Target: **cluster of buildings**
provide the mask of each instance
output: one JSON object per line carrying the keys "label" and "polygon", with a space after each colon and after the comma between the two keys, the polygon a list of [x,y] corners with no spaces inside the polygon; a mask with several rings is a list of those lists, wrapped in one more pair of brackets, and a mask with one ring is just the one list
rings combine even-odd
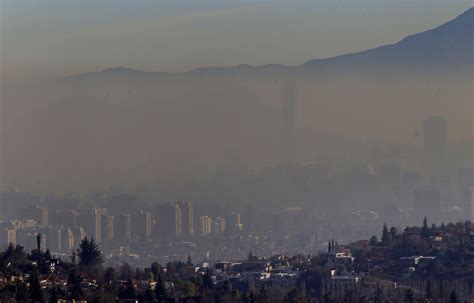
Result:
{"label": "cluster of buildings", "polygon": [[0,221],[0,247],[7,247],[10,243],[19,244],[30,250],[36,247],[36,236],[41,233],[41,247],[56,253],[69,254],[85,237],[92,238],[105,250],[126,246],[131,243],[169,242],[184,241],[199,241],[200,238],[212,235],[225,235],[241,232],[243,227],[240,221],[240,213],[232,213],[225,217],[218,217],[202,216],[195,218],[192,202],[178,201],[160,204],[153,209],[132,211],[128,213],[117,213],[113,208],[109,209],[92,204],[79,206],[75,209],[51,209],[35,204],[22,207],[14,219]]}

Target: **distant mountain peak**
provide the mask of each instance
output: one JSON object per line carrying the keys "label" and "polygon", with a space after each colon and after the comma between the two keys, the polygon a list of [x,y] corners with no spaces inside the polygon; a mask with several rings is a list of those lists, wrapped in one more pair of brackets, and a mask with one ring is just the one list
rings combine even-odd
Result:
{"label": "distant mountain peak", "polygon": [[102,73],[111,74],[119,74],[136,73],[145,73],[145,71],[138,70],[130,68],[124,67],[118,66],[120,67],[114,67],[108,68],[103,70]]}
{"label": "distant mountain peak", "polygon": [[472,67],[474,55],[473,48],[474,14],[474,8],[470,8],[459,16],[433,29],[407,36],[397,43],[383,46],[355,53],[324,59],[315,59],[307,61],[301,67],[305,68],[334,67],[344,68],[361,67],[395,67],[426,68],[449,67]]}
{"label": "distant mountain peak", "polygon": [[474,8],[473,6],[455,18],[433,29],[407,36],[396,43],[362,51],[323,59],[312,59],[297,67],[293,67],[276,64],[257,66],[242,64],[229,67],[201,67],[182,73],[152,72],[139,70],[120,66],[108,68],[100,72],[84,74],[66,78],[78,79],[87,78],[91,76],[114,76],[119,78],[131,76],[147,77],[152,76],[169,76],[184,75],[205,76],[209,75],[220,76],[235,73],[255,73],[278,72],[305,70],[313,71],[322,68],[418,68],[426,69],[442,67],[469,68],[474,67],[474,46],[473,42],[474,20]]}

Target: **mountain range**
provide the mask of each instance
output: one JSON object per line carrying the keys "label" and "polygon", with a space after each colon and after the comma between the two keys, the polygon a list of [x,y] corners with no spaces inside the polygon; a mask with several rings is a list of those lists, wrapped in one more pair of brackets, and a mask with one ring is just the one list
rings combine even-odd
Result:
{"label": "mountain range", "polygon": [[[411,35],[394,44],[385,45],[359,52],[321,59],[312,59],[299,66],[287,66],[276,64],[253,66],[244,64],[231,67],[204,67],[181,73],[153,72],[144,71],[122,67],[115,67],[104,70],[99,74],[106,77],[115,76],[140,77],[175,77],[179,75],[221,75],[227,73],[264,73],[287,72],[314,72],[335,68],[413,68],[422,69],[445,68],[469,68],[473,67],[474,41],[473,37],[474,23],[474,8],[470,8],[454,19],[431,30]],[[88,74],[78,75],[71,77],[83,79],[92,76],[97,76],[98,73],[86,73]]]}

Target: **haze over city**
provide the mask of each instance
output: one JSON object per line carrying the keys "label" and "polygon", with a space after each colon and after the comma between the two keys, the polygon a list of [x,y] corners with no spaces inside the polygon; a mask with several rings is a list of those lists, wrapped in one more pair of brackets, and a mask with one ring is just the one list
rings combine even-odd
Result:
{"label": "haze over city", "polygon": [[[353,0],[331,1],[125,1],[1,0],[0,45],[0,250],[0,301],[11,293],[21,302],[21,281],[28,281],[31,298],[91,299],[104,290],[111,296],[103,302],[126,300],[172,302],[356,302],[354,297],[386,301],[456,302],[474,299],[474,225],[474,144],[473,51],[474,9],[471,1],[365,1]],[[57,295],[52,277],[67,285],[67,291]],[[268,299],[264,287],[270,287],[275,299]],[[82,294],[76,289],[87,281]]]}

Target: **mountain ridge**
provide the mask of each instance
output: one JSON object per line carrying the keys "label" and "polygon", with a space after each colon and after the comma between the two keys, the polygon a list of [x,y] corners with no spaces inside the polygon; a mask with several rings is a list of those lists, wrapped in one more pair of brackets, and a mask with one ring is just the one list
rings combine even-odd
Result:
{"label": "mountain ridge", "polygon": [[94,76],[121,77],[125,76],[148,77],[179,76],[220,75],[228,73],[276,72],[307,71],[315,71],[319,69],[332,68],[400,68],[405,67],[416,68],[473,67],[473,45],[474,9],[473,6],[455,18],[432,29],[407,36],[399,41],[392,44],[388,44],[365,50],[326,58],[314,59],[309,60],[298,66],[290,66],[279,64],[253,65],[243,64],[228,67],[222,66],[216,66],[202,67],[182,72],[145,71],[121,66],[108,68],[101,71],[68,76],[61,79],[82,79]]}

